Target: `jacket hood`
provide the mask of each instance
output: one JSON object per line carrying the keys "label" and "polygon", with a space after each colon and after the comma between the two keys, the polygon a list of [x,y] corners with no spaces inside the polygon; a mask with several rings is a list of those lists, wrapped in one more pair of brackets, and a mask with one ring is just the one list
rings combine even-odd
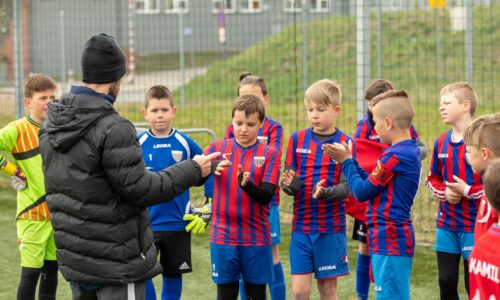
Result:
{"label": "jacket hood", "polygon": [[105,116],[116,113],[111,103],[104,98],[86,94],[78,94],[76,95],[67,93],[62,95],[61,99],[52,101],[48,105],[48,110],[46,119],[43,125],[47,135],[51,147],[55,150],[61,152],[65,152],[72,148],[93,126],[95,123]]}

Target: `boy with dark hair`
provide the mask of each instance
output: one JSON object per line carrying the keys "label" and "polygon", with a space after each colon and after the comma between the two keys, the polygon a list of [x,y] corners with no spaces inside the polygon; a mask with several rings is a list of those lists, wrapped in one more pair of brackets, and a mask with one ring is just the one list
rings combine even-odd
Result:
{"label": "boy with dark hair", "polygon": [[[426,185],[435,197],[440,200],[438,212],[435,248],[437,254],[440,292],[441,299],[458,299],[458,289],[460,258],[463,257],[464,268],[468,269],[468,259],[474,244],[474,226],[478,210],[479,199],[484,195],[480,175],[474,172],[466,157],[466,148],[463,139],[465,129],[470,124],[478,103],[476,95],[471,85],[463,82],[456,82],[443,87],[440,93],[441,98],[439,110],[444,123],[452,126],[452,129],[445,132],[436,139],[430,166],[430,172],[426,180]],[[466,289],[468,289],[468,273],[464,272],[464,281]]]}
{"label": "boy with dark hair", "polygon": [[[148,207],[155,245],[160,257],[163,273],[162,299],[180,299],[182,291],[182,274],[192,272],[191,255],[191,232],[198,233],[204,231],[211,214],[211,204],[206,204],[204,225],[199,228],[192,227],[197,222],[192,219],[199,217],[191,212],[191,207],[189,189],[172,200],[166,203],[158,204]],[[145,105],[142,111],[145,119],[150,124],[150,129],[138,135],[138,139],[142,149],[142,156],[147,168],[153,172],[158,172],[183,160],[192,159],[197,155],[202,154],[202,150],[191,138],[174,128],[172,123],[177,111],[171,91],[166,87],[161,85],[157,85],[150,88],[145,95]],[[147,281],[146,300],[156,299],[156,295],[152,280]],[[212,188],[208,180],[205,184],[206,197],[208,201],[207,187]]]}
{"label": "boy with dark hair", "polygon": [[[500,223],[494,223],[477,241],[469,259],[469,269],[468,269],[470,284],[470,299],[474,300],[489,299],[498,299],[500,292]],[[493,210],[498,214],[500,211],[500,185],[498,184],[500,176],[500,159],[496,159],[488,166],[483,178],[484,188],[486,196]]]}
{"label": "boy with dark hair", "polygon": [[384,150],[373,172],[369,175],[362,169],[353,158],[351,152],[351,146],[345,143],[324,145],[323,150],[333,159],[342,164],[342,171],[345,175],[350,189],[355,198],[360,201],[369,201],[367,217],[368,233],[368,242],[375,284],[376,299],[410,299],[410,282],[415,240],[411,216],[411,210],[419,185],[421,172],[420,153],[416,141],[411,138],[410,129],[414,113],[413,107],[406,92],[391,90],[376,97],[371,101],[375,128],[382,142],[391,146]]}
{"label": "boy with dark hair", "polygon": [[0,170],[12,177],[12,186],[18,190],[17,197],[16,223],[22,270],[17,295],[18,299],[34,299],[37,285],[40,277],[39,299],[55,299],[58,280],[58,268],[56,260],[56,248],[54,242],[54,235],[50,219],[50,215],[45,198],[44,176],[42,170],[42,160],[39,149],[38,132],[46,117],[48,103],[55,98],[57,88],[55,82],[49,77],[43,74],[34,74],[29,77],[25,86],[25,94],[24,103],[29,112],[29,115],[10,123],[0,130],[0,150],[11,153],[15,161],[11,162],[4,157],[0,155]]}
{"label": "boy with dark hair", "polygon": [[[341,168],[321,151],[322,144],[349,141],[352,139],[335,126],[341,109],[341,94],[340,87],[332,80],[324,79],[314,83],[307,89],[304,98],[308,119],[312,127],[293,133],[289,139],[288,144],[285,169],[282,188],[288,195],[294,196],[293,212],[292,235],[290,243],[290,259],[292,278],[292,291],[294,299],[309,299],[311,291],[311,281],[313,273],[316,279],[319,293],[322,299],[337,299],[337,278],[349,274],[349,269],[347,259],[347,243],[345,233],[345,217],[344,198],[349,196],[348,190],[342,195],[336,195],[336,201],[324,201],[323,197],[330,198],[327,191],[320,192],[325,188],[328,190],[341,184]],[[322,198],[317,200],[314,196]]]}
{"label": "boy with dark hair", "polygon": [[273,277],[270,226],[268,217],[269,213],[269,205],[275,193],[279,178],[280,158],[279,152],[274,148],[258,142],[257,137],[265,115],[265,108],[260,98],[249,94],[238,97],[232,108],[234,138],[215,141],[205,149],[205,153],[221,152],[223,159],[231,164],[222,174],[214,177],[214,197],[212,206],[213,210],[210,243],[212,266],[212,278],[217,285],[217,300],[237,299],[239,290],[239,278],[243,279],[246,298],[260,300],[265,299],[266,293],[266,284],[272,281]]}

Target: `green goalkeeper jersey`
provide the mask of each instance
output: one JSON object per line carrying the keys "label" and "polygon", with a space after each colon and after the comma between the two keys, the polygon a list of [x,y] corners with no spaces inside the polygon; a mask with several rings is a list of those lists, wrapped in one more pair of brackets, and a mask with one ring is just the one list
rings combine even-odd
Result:
{"label": "green goalkeeper jersey", "polygon": [[[40,124],[36,123],[31,117],[27,116],[18,120],[11,122],[0,130],[0,151],[7,151],[11,153],[14,158],[15,162],[23,171],[26,176],[27,182],[26,188],[17,192],[17,208],[16,212],[17,218],[41,221],[45,221],[50,219],[50,214],[45,199],[45,189],[41,155],[40,155],[38,134],[40,128]],[[0,155],[0,164],[6,159]]]}

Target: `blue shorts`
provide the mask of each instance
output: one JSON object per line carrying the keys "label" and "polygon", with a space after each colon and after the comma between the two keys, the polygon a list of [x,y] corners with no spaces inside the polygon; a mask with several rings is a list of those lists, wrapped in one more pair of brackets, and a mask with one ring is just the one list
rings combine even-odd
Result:
{"label": "blue shorts", "polygon": [[474,246],[474,233],[462,232],[455,232],[443,229],[438,228],[436,232],[435,251],[456,254],[461,254],[465,260],[468,260],[471,252]]}
{"label": "blue shorts", "polygon": [[401,256],[391,256],[372,254],[371,259],[372,268],[375,284],[375,292],[377,300],[402,299],[400,300],[410,299],[410,283],[413,257]]}
{"label": "blue shorts", "polygon": [[213,244],[211,242],[210,247],[212,267],[212,279],[217,284],[225,284],[237,281],[241,278],[246,282],[254,284],[266,284],[274,281],[274,275],[272,255],[271,245],[265,246],[233,246]]}
{"label": "blue shorts", "polygon": [[279,205],[270,205],[270,212],[269,216],[272,246],[280,244],[281,240],[280,236],[280,214]]}
{"label": "blue shorts", "polygon": [[347,252],[347,243],[345,234],[330,233],[320,234],[316,233],[308,234],[293,232],[290,243],[290,253],[291,275],[315,273],[315,279],[321,279],[341,276],[349,274],[349,270]]}

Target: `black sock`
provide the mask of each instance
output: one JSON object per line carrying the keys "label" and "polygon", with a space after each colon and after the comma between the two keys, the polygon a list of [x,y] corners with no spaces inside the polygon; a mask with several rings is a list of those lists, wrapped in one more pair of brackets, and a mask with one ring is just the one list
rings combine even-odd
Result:
{"label": "black sock", "polygon": [[469,295],[469,274],[468,269],[469,269],[468,265],[468,260],[465,260],[464,258],[464,280],[466,291],[467,291],[467,295]]}
{"label": "black sock", "polygon": [[17,300],[34,300],[35,296],[37,283],[42,269],[40,268],[34,268],[22,267],[21,277],[17,293]]}
{"label": "black sock", "polygon": [[264,300],[266,297],[266,285],[264,284],[253,284],[245,282],[244,284],[246,296],[248,300]]}
{"label": "black sock", "polygon": [[438,264],[440,295],[440,300],[457,300],[459,296],[457,290],[458,286],[459,272],[460,259],[461,255],[443,252],[437,252]]}
{"label": "black sock", "polygon": [[236,281],[231,283],[225,284],[217,284],[217,300],[237,300],[239,291],[239,283],[240,282]]}
{"label": "black sock", "polygon": [[39,296],[39,300],[52,300],[56,299],[56,295],[58,280],[58,266],[57,261],[44,261],[44,265],[41,270],[40,279]]}

